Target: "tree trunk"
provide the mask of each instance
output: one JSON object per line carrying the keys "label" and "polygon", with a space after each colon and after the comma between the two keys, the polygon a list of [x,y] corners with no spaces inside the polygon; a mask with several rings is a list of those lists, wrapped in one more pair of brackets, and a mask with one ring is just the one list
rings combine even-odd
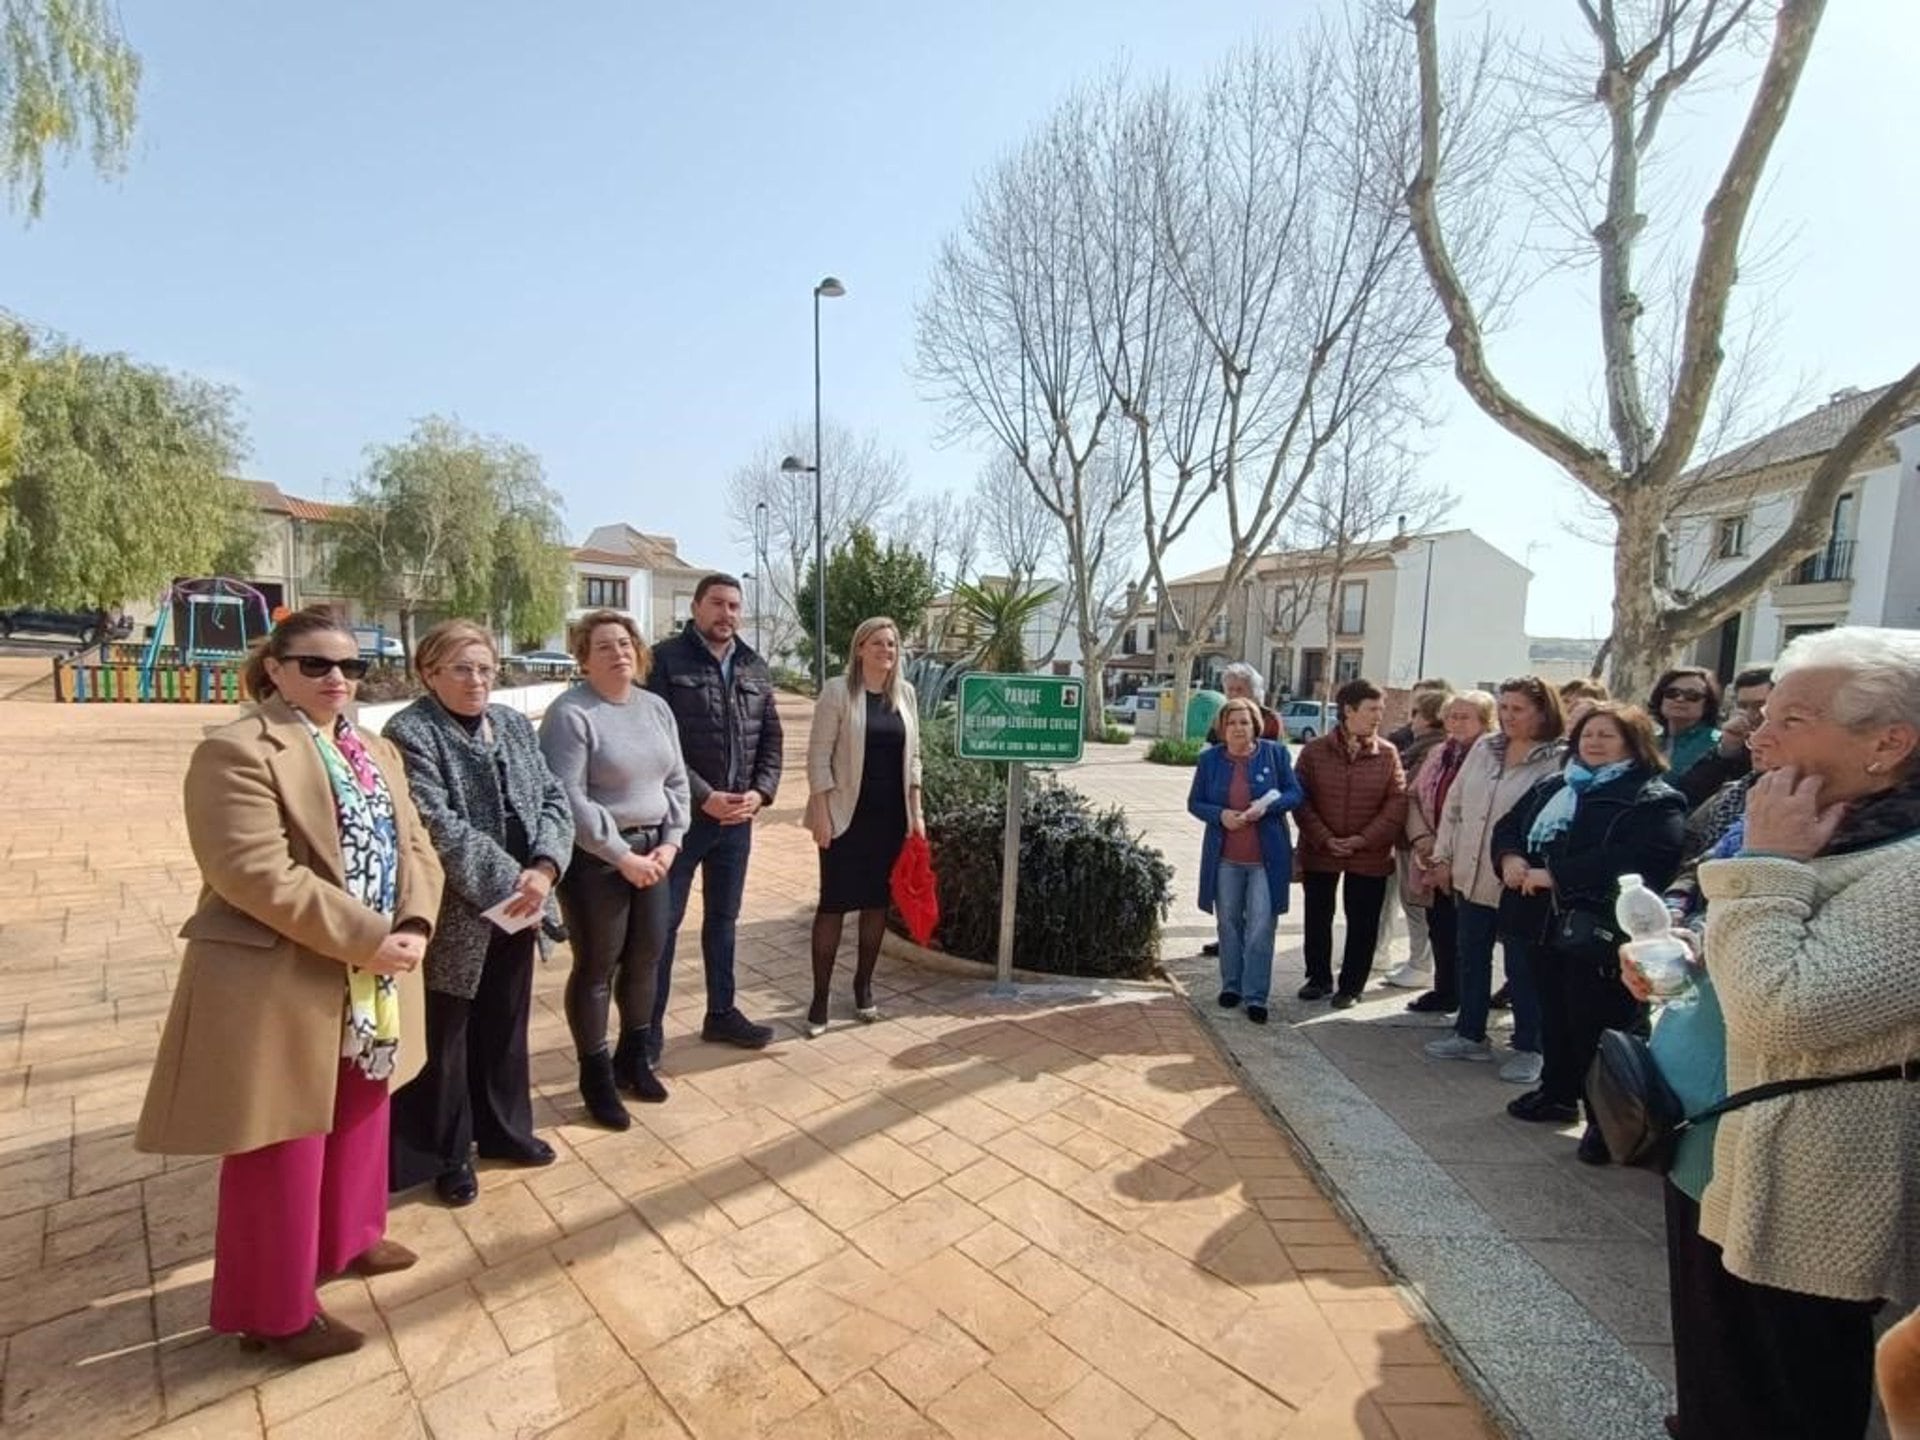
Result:
{"label": "tree trunk", "polygon": [[1673,661],[1683,642],[1667,622],[1667,606],[1653,579],[1657,575],[1664,518],[1658,491],[1644,490],[1631,492],[1621,501],[1614,555],[1615,593],[1612,630],[1609,645],[1611,659],[1609,685],[1616,698],[1638,704],[1645,703],[1657,678]]}
{"label": "tree trunk", "polygon": [[1177,739],[1185,736],[1189,701],[1192,690],[1192,663],[1199,648],[1197,640],[1175,641],[1172,651],[1173,659],[1173,673],[1172,690],[1174,702],[1174,717],[1171,735]]}

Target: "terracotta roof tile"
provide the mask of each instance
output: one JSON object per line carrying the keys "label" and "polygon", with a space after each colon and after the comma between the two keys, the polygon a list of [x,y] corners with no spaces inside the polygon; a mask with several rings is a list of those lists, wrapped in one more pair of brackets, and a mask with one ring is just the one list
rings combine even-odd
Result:
{"label": "terracotta roof tile", "polygon": [[633,553],[625,553],[596,548],[583,548],[572,550],[573,559],[581,562],[632,567],[640,567],[642,563],[641,558]]}
{"label": "terracotta roof tile", "polygon": [[[1875,401],[1891,387],[1884,385],[1865,391],[1839,392],[1820,407],[1709,460],[1688,473],[1688,480],[1723,480],[1802,459],[1823,455],[1832,449]],[[1909,412],[1909,421],[1920,412]]]}

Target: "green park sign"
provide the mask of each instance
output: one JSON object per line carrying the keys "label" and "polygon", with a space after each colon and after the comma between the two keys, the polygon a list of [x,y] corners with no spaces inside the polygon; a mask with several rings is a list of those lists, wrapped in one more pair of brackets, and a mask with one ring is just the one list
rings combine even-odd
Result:
{"label": "green park sign", "polygon": [[1031,764],[1075,763],[1082,758],[1085,683],[1079,678],[981,673],[964,675],[960,680],[958,722],[958,753],[962,758]]}

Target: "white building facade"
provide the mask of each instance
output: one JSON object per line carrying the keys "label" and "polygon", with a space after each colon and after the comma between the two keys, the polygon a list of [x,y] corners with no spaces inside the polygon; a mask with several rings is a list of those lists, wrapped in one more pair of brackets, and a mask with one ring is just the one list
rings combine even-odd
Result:
{"label": "white building facade", "polygon": [[[1389,689],[1407,689],[1421,677],[1441,677],[1460,687],[1487,685],[1526,670],[1529,646],[1524,624],[1531,572],[1471,530],[1448,530],[1365,545],[1335,575],[1323,552],[1279,552],[1262,558],[1206,634],[1197,663],[1200,683],[1214,685],[1227,664],[1243,660],[1266,675],[1269,695],[1323,699],[1347,679],[1365,677]],[[1215,589],[1223,570],[1218,568],[1173,580],[1168,587],[1185,612]],[[1152,637],[1162,673],[1172,674],[1171,627],[1163,622]]]}
{"label": "white building facade", "polygon": [[[1774,582],[1758,599],[1695,643],[1694,661],[1728,678],[1739,668],[1769,661],[1796,636],[1845,624],[1920,629],[1920,413],[1904,419],[1891,436],[1868,452],[1835,502],[1832,537],[1824,549]],[[1881,391],[1837,393],[1826,405],[1701,468],[1707,475],[1673,523],[1672,583],[1683,591],[1704,592],[1730,578],[1783,532],[1806,484],[1825,455]]]}

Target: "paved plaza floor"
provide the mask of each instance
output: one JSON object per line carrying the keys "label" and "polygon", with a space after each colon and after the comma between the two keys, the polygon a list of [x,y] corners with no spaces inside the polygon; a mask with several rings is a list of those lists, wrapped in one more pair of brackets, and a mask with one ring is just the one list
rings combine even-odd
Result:
{"label": "paved plaza floor", "polygon": [[[620,1136],[582,1125],[558,997],[565,957],[540,972],[533,1029],[537,1115],[561,1159],[544,1171],[483,1170],[480,1202],[457,1212],[413,1196],[395,1205],[390,1232],[423,1256],[413,1271],[326,1287],[327,1307],[370,1334],[360,1354],[296,1370],[273,1364],[205,1331],[216,1165],[135,1154],[129,1142],[197,883],[179,811],[179,783],[192,743],[228,710],[0,704],[0,1431],[11,1437],[435,1435],[906,1437],[1350,1437],[1431,1440],[1496,1434],[1398,1286],[1320,1185],[1333,1172],[1295,1147],[1194,1012],[1170,988],[1045,986],[995,1001],[978,981],[883,962],[880,1025],[854,1024],[844,978],[837,1027],[813,1043],[800,1035],[815,857],[798,821],[799,774],[758,831],[741,944],[742,1005],[780,1028],[774,1047],[752,1056],[690,1039],[702,996],[684,958],[664,1073],[674,1096]],[[1502,1176],[1500,1154],[1482,1156],[1489,1190],[1562,1174],[1543,1137],[1531,1137],[1533,1170]],[[1185,910],[1174,917],[1170,956],[1199,934]],[[1160,794],[1113,774],[1150,811]]]}

